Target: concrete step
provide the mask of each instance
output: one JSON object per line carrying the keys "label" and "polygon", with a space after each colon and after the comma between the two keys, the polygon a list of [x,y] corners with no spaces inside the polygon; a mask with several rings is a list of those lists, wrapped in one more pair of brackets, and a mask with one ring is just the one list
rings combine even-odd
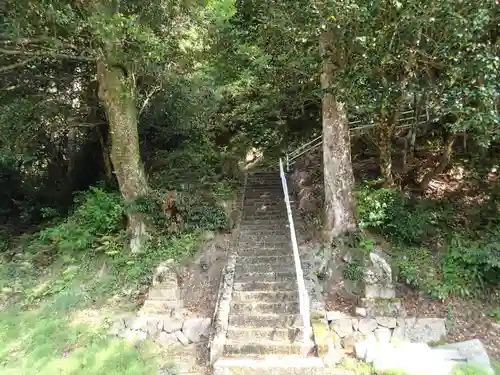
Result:
{"label": "concrete step", "polygon": [[147,299],[144,303],[140,310],[140,313],[145,315],[149,314],[154,315],[162,315],[170,312],[172,308],[178,309],[182,308],[182,301],[178,300],[173,300],[169,301],[163,300],[153,300]]}
{"label": "concrete step", "polygon": [[261,204],[272,205],[281,205],[285,206],[284,198],[283,194],[281,197],[265,197],[254,198],[246,197],[244,200],[244,204],[247,205],[257,205]]}
{"label": "concrete step", "polygon": [[160,300],[171,301],[178,300],[180,296],[175,289],[169,288],[154,287],[149,290],[148,295],[148,299],[151,300]]}
{"label": "concrete step", "polygon": [[258,282],[256,281],[266,282],[270,281],[285,282],[295,281],[296,277],[295,273],[291,273],[287,272],[283,273],[277,272],[270,272],[266,273],[254,273],[240,274],[236,274],[235,278],[235,282]]}
{"label": "concrete step", "polygon": [[233,302],[264,302],[266,303],[275,302],[298,301],[298,291],[233,291],[232,298]]}
{"label": "concrete step", "polygon": [[287,356],[285,357],[253,358],[220,358],[214,363],[213,370],[213,375],[275,375],[279,374],[288,375],[321,375],[325,374],[324,362],[319,357]]}
{"label": "concrete step", "polygon": [[282,232],[287,231],[285,232],[290,233],[289,230],[289,225],[287,220],[284,224],[281,220],[280,222],[276,223],[274,226],[267,223],[251,222],[249,222],[245,224],[240,223],[240,232],[243,231],[255,231],[257,232],[262,231],[267,232],[271,231]]}
{"label": "concrete step", "polygon": [[285,231],[282,233],[275,233],[277,232],[266,234],[261,234],[257,233],[253,234],[249,233],[239,233],[238,239],[241,241],[257,241],[261,242],[265,241],[272,242],[281,242],[290,243],[291,235]]}
{"label": "concrete step", "polygon": [[272,291],[296,291],[298,287],[296,280],[285,282],[263,282],[262,280],[258,280],[254,282],[235,282],[233,286],[233,293],[241,291],[243,292],[248,291],[257,291],[261,292]]}
{"label": "concrete step", "polygon": [[260,220],[250,219],[246,219],[242,217],[241,220],[240,225],[242,228],[261,227],[276,227],[280,228],[284,227],[289,228],[288,225],[288,218],[273,219],[273,220],[269,219],[265,220],[261,219]]}
{"label": "concrete step", "polygon": [[256,256],[248,256],[240,255],[237,259],[236,263],[239,264],[294,264],[293,252],[291,251],[285,255],[278,255],[271,253],[270,255]]}
{"label": "concrete step", "polygon": [[227,339],[236,341],[247,342],[274,341],[281,343],[290,343],[301,342],[303,339],[303,329],[298,327],[286,329],[266,328],[262,327],[258,328],[253,327],[249,328],[236,328],[230,327],[227,333]]}
{"label": "concrete step", "polygon": [[285,355],[297,355],[301,353],[301,343],[282,343],[274,341],[266,341],[262,340],[258,342],[251,342],[232,340],[226,340],[224,351],[224,356],[255,356],[274,355],[278,354]]}
{"label": "concrete step", "polygon": [[292,248],[282,246],[276,247],[271,247],[266,245],[262,245],[262,248],[258,248],[255,244],[241,244],[241,242],[237,251],[238,256],[243,257],[254,257],[277,256],[293,256]]}
{"label": "concrete step", "polygon": [[278,314],[256,315],[237,315],[233,314],[229,316],[229,322],[228,320],[229,327],[255,328],[270,327],[280,329],[298,328],[303,327],[302,320],[300,314]]}
{"label": "concrete step", "polygon": [[251,315],[270,314],[293,314],[299,312],[299,303],[297,298],[296,302],[289,301],[291,302],[265,303],[239,303],[231,302],[231,314],[247,314]]}
{"label": "concrete step", "polygon": [[273,200],[284,200],[284,194],[282,190],[257,189],[255,190],[249,190],[245,192],[243,203],[244,202],[248,200],[252,200],[251,201],[260,199]]}
{"label": "concrete step", "polygon": [[292,254],[291,240],[278,240],[274,241],[270,240],[262,240],[240,239],[238,243],[238,247],[240,250],[261,249],[272,250],[270,251],[283,250],[283,252],[289,250]]}
{"label": "concrete step", "polygon": [[295,273],[295,267],[292,262],[292,264],[280,264],[282,265],[274,264],[242,264],[236,265],[236,274],[241,274],[241,273],[245,274],[254,273]]}

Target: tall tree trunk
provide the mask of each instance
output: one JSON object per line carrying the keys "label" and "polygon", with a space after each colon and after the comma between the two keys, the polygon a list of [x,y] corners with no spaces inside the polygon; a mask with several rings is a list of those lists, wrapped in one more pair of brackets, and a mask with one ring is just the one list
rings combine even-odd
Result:
{"label": "tall tree trunk", "polygon": [[[132,202],[139,197],[147,194],[148,186],[143,166],[140,159],[137,114],[134,99],[134,89],[135,83],[119,67],[109,66],[104,59],[100,59],[97,64],[97,69],[99,85],[99,98],[104,107],[109,124],[109,128],[111,143],[111,160],[120,190],[126,202]],[[148,237],[145,223],[141,214],[132,212],[128,216],[128,227],[131,237],[130,246],[131,252],[139,252],[144,245]]]}
{"label": "tall tree trunk", "polygon": [[426,174],[422,179],[419,185],[419,190],[426,191],[431,181],[440,174],[444,172],[451,162],[451,158],[453,153],[453,146],[455,142],[456,138],[456,134],[451,132],[445,131],[443,152],[440,160],[437,166]]}
{"label": "tall tree trunk", "polygon": [[381,175],[384,181],[384,185],[390,187],[394,186],[394,180],[392,170],[392,138],[394,126],[386,118],[382,118],[381,122],[378,127],[378,137],[379,159],[379,164]]}
{"label": "tall tree trunk", "polygon": [[332,45],[334,38],[331,32],[324,32],[320,37],[320,51],[323,61],[321,79],[321,86],[324,91],[322,101],[323,147],[325,200],[325,217],[324,223],[325,239],[330,244],[334,238],[356,229],[355,204],[353,195],[354,181],[351,158],[351,151],[348,120],[344,104],[339,102],[332,91],[332,86],[335,78],[337,58],[333,53]]}

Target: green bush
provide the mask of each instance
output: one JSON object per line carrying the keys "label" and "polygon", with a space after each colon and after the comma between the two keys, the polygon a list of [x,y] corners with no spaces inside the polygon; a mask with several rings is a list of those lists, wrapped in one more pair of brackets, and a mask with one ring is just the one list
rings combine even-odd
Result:
{"label": "green bush", "polygon": [[413,246],[422,244],[427,240],[432,238],[438,234],[440,230],[439,224],[448,213],[436,203],[427,201],[411,199],[405,196],[400,192],[394,189],[383,188],[377,189],[372,184],[368,183],[360,187],[356,192],[357,202],[357,211],[359,222],[361,227],[371,229],[389,238],[391,241],[400,245]]}
{"label": "green bush", "polygon": [[[494,201],[473,210],[475,217],[468,219],[473,222],[469,230],[465,230],[458,225],[453,206],[449,203],[412,199],[406,197],[396,190],[375,188],[370,184],[366,184],[357,190],[358,215],[361,227],[370,229],[386,237],[393,245],[398,278],[407,284],[422,290],[432,297],[443,299],[451,295],[466,297],[481,294],[487,284],[500,284],[500,231],[497,225],[500,215],[492,210],[491,206],[498,207]],[[441,245],[435,246],[438,241]]]}
{"label": "green bush", "polygon": [[75,202],[77,206],[73,213],[66,219],[60,223],[42,230],[39,234],[38,240],[30,246],[36,246],[41,244],[53,246],[58,251],[78,251],[90,249],[97,239],[109,235],[114,234],[123,229],[124,221],[124,209],[123,202],[119,194],[107,192],[98,188],[92,188],[88,191],[80,194],[76,197]]}

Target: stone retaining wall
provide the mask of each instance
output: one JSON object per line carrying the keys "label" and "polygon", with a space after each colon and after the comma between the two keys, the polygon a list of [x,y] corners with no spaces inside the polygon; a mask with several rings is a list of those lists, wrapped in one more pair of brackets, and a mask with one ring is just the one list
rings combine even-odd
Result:
{"label": "stone retaining wall", "polygon": [[174,262],[169,260],[158,267],[154,275],[152,285],[148,292],[148,297],[144,304],[137,314],[117,318],[113,323],[109,333],[114,335],[137,343],[149,338],[162,346],[169,346],[181,343],[183,345],[199,342],[208,338],[210,332],[211,318],[190,317],[188,313],[183,307]]}

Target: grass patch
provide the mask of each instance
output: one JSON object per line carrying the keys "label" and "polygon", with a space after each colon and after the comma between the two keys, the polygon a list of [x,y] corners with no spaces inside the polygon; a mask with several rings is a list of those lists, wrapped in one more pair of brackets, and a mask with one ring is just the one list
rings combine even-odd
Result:
{"label": "grass patch", "polygon": [[[117,284],[112,283],[111,276],[106,280],[94,281],[95,285],[89,282],[92,275],[83,271],[70,280],[64,278],[62,269],[55,268],[46,274],[54,273],[52,278],[45,276],[24,284],[26,288],[25,298],[20,303],[6,307],[0,314],[0,339],[2,343],[0,351],[0,374],[24,374],[28,375],[79,374],[93,375],[102,374],[139,375],[154,374],[158,367],[147,343],[140,347],[131,346],[122,340],[108,337],[106,331],[117,306],[112,302],[114,295],[107,293],[113,284],[116,292]],[[46,290],[51,288],[43,285],[58,285],[51,295],[47,294],[36,303],[32,297],[36,290]],[[97,283],[103,287],[97,289]]]}
{"label": "grass patch", "polygon": [[[157,374],[160,365],[164,367],[166,363],[158,363],[159,356],[154,345],[146,341],[137,346],[107,335],[108,328],[116,316],[136,311],[139,294],[150,283],[154,267],[168,259],[182,260],[193,255],[199,248],[203,231],[216,229],[224,219],[219,210],[206,211],[203,202],[191,202],[186,217],[191,225],[188,230],[173,234],[155,230],[154,237],[140,254],[131,254],[124,248],[127,238],[123,228],[125,208],[117,195],[98,189],[92,189],[77,198],[75,211],[66,218],[52,218],[53,222],[38,233],[12,241],[15,245],[0,253],[0,352],[0,374],[47,375],[92,375],[103,374],[136,375]],[[220,187],[218,195],[229,194],[229,187]]]}

